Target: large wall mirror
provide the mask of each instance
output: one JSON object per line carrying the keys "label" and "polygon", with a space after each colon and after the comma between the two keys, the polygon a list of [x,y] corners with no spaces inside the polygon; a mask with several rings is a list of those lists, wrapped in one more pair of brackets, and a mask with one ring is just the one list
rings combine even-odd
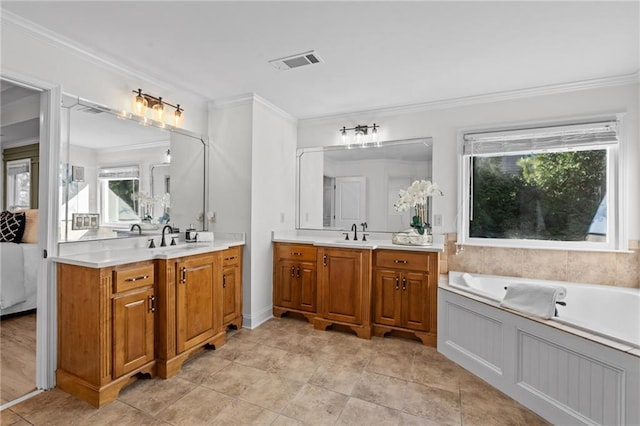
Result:
{"label": "large wall mirror", "polygon": [[138,224],[142,233],[149,234],[158,233],[166,223],[183,229],[192,224],[199,230],[204,226],[206,145],[200,136],[184,130],[158,126],[154,123],[77,98],[64,95],[62,109],[60,182],[59,241],[77,241],[136,236],[140,231],[131,232],[132,225]]}
{"label": "large wall mirror", "polygon": [[368,225],[368,230],[375,232],[396,232],[410,227],[410,212],[395,212],[393,205],[397,199],[399,190],[407,188],[414,180],[421,179],[431,180],[432,170],[432,138],[391,141],[355,148],[351,146],[334,146],[298,149],[298,197],[297,228],[302,229],[347,229],[354,223],[359,225],[365,221]]}

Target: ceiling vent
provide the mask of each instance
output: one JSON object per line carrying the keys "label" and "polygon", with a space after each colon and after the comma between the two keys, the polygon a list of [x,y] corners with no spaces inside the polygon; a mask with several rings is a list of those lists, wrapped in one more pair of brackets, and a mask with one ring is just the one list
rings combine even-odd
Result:
{"label": "ceiling vent", "polygon": [[304,66],[316,64],[322,62],[321,58],[313,51],[309,51],[307,52],[277,59],[271,60],[269,62],[272,66],[279,70],[287,70]]}

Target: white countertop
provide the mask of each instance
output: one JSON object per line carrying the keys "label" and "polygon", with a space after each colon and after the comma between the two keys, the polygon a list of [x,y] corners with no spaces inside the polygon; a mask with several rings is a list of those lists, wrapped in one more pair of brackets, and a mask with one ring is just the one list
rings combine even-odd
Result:
{"label": "white countertop", "polygon": [[107,249],[82,253],[76,253],[51,257],[54,262],[62,263],[94,268],[100,268],[113,266],[123,264],[158,259],[169,259],[217,251],[225,250],[231,247],[245,244],[244,240],[226,240],[220,239],[213,242],[205,242],[189,243],[181,242],[175,246],[159,247],[155,248],[135,247]]}
{"label": "white countertop", "polygon": [[367,249],[370,250],[383,249],[432,252],[444,252],[444,237],[441,235],[434,235],[434,241],[432,245],[421,246],[417,245],[400,245],[391,243],[391,234],[383,233],[372,233],[367,237],[367,241],[344,240],[344,236],[341,231],[328,231],[297,230],[293,231],[276,231],[272,232],[272,242],[278,242],[308,244],[318,246],[337,247]]}

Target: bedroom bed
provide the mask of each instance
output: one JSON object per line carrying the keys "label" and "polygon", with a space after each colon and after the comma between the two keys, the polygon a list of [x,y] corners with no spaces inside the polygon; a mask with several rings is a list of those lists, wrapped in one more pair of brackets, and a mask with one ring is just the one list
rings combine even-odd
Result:
{"label": "bedroom bed", "polygon": [[[38,211],[34,209],[15,213],[5,212],[0,213],[0,237],[2,241],[0,245],[0,316],[18,313],[35,309],[37,304],[37,289],[39,265],[41,261],[39,247],[37,243],[37,235]],[[15,224],[17,215],[22,222],[21,227]]]}

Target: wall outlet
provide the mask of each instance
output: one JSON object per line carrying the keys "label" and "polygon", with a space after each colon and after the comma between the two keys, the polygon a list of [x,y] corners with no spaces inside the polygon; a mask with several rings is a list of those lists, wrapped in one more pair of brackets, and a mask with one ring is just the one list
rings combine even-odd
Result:
{"label": "wall outlet", "polygon": [[214,223],[216,220],[216,213],[211,211],[207,213],[208,220],[210,223]]}
{"label": "wall outlet", "polygon": [[443,221],[442,215],[440,214],[435,214],[434,217],[434,227],[442,227],[443,225],[442,221]]}

